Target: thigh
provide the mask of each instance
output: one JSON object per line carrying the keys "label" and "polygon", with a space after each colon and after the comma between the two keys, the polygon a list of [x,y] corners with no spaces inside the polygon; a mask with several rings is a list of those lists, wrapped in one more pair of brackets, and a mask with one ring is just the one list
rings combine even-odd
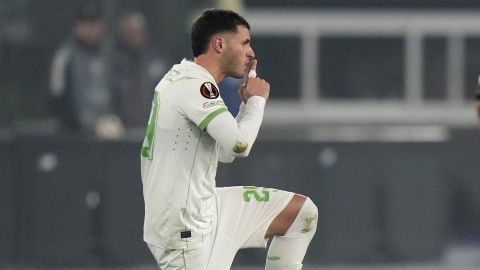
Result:
{"label": "thigh", "polygon": [[154,257],[160,270],[208,270],[207,266],[208,262],[209,254],[211,250],[210,242],[206,241],[201,245],[194,247],[196,248],[180,249],[165,249],[149,244],[148,246]]}
{"label": "thigh", "polygon": [[287,206],[294,194],[290,192],[275,189],[249,186],[234,187],[217,188],[217,197],[218,217],[217,234],[229,240],[237,249],[251,247],[261,247],[265,248],[266,245],[265,234],[270,224],[281,211]]}
{"label": "thigh", "polygon": [[273,220],[286,206],[293,196],[293,193],[274,189],[264,188],[259,188],[250,186],[244,187],[238,187],[216,188],[217,218],[217,225],[215,230],[213,243],[208,266],[208,270],[226,270],[230,269],[234,258],[239,249],[244,248],[266,248],[266,240],[264,237],[269,226]]}
{"label": "thigh", "polygon": [[239,249],[238,246],[233,243],[226,235],[220,233],[215,235],[215,239],[210,253],[209,260],[207,268],[209,270],[227,270],[231,269],[231,266],[234,258]]}

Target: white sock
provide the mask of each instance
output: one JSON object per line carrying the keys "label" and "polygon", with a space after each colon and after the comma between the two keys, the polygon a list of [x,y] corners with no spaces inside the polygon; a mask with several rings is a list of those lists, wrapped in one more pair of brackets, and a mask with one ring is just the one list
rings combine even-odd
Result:
{"label": "white sock", "polygon": [[302,262],[310,242],[316,232],[318,216],[318,210],[314,203],[308,198],[307,198],[294,221],[284,236],[275,236],[272,241],[268,250],[265,270],[300,270],[302,267]]}

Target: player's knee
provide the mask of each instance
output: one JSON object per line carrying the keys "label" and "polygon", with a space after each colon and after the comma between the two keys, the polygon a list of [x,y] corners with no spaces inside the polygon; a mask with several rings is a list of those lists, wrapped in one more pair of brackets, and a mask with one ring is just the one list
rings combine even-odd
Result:
{"label": "player's knee", "polygon": [[318,208],[308,196],[299,211],[297,217],[292,225],[288,230],[285,236],[290,237],[300,237],[310,235],[314,236],[312,235],[316,232],[318,220]]}
{"label": "player's knee", "polygon": [[305,227],[303,228],[306,232],[311,231],[315,232],[317,227],[318,219],[318,209],[315,203],[308,197],[307,198],[302,207],[303,210],[304,208],[305,222]]}

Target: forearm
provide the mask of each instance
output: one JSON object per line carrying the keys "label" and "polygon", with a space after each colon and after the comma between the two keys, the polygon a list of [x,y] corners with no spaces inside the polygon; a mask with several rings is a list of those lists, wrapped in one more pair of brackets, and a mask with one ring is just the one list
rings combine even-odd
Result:
{"label": "forearm", "polygon": [[243,117],[245,113],[245,110],[246,106],[245,102],[241,102],[237,116],[235,118],[237,122],[241,121],[241,120]]}
{"label": "forearm", "polygon": [[240,156],[248,156],[249,153],[257,136],[263,117],[265,103],[265,99],[261,97],[255,96],[249,99],[239,114],[236,121],[231,114],[221,114],[211,121],[207,127],[207,131],[220,145],[223,156],[229,157]]}

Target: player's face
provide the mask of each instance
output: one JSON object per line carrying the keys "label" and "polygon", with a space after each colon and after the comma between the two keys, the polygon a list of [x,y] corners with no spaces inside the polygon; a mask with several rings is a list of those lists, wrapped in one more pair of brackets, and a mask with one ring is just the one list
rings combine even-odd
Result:
{"label": "player's face", "polygon": [[254,53],[250,43],[250,32],[246,27],[242,26],[237,26],[237,32],[228,34],[225,37],[227,47],[223,56],[222,67],[226,76],[237,78],[242,78],[247,71],[248,73],[248,65],[251,58],[254,57]]}

